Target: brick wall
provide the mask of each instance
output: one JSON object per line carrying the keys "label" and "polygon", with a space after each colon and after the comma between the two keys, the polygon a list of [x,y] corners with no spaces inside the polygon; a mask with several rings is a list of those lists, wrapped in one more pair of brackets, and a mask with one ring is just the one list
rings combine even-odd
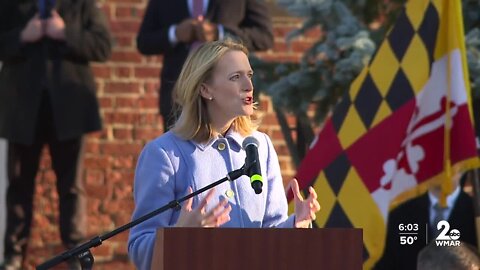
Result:
{"label": "brick wall", "polygon": [[[104,234],[130,221],[130,216],[133,209],[132,187],[134,170],[138,155],[146,142],[162,134],[162,120],[157,113],[157,89],[159,84],[158,75],[162,66],[161,57],[144,57],[136,51],[135,39],[147,0],[104,0],[98,1],[108,18],[115,43],[112,56],[108,62],[93,65],[95,73],[104,126],[101,132],[90,134],[86,138],[83,175],[85,180],[88,199],[88,232],[91,237]],[[27,262],[30,269],[63,251],[57,227],[58,213],[58,204],[55,189],[55,178],[48,154],[48,149],[44,149],[44,153],[41,163],[41,170],[37,177],[34,220]],[[258,54],[262,59],[274,61],[297,61],[318,33],[312,33],[305,38],[294,42],[289,49],[285,43],[285,35],[300,24],[300,20],[286,17],[269,1],[274,13],[275,49]],[[106,241],[99,247],[92,249],[96,262],[95,269],[135,269],[128,261],[126,246],[128,231]],[[291,179],[295,171],[269,98],[261,96],[261,109],[266,113],[261,130],[269,134],[279,155],[280,163],[285,182]],[[288,121],[293,127],[295,118],[289,116]]]}

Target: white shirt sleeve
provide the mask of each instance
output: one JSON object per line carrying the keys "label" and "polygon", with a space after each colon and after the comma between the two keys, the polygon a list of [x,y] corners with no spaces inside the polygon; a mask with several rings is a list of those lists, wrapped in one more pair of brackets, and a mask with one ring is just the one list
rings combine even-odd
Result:
{"label": "white shirt sleeve", "polygon": [[168,36],[169,41],[172,46],[177,44],[178,42],[175,32],[176,32],[176,26],[178,25],[171,25],[169,29]]}

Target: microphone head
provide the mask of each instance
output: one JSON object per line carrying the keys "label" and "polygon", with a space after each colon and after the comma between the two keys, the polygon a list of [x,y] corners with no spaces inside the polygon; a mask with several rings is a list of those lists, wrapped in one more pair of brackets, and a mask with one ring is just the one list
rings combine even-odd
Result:
{"label": "microphone head", "polygon": [[258,148],[259,146],[259,142],[255,137],[251,136],[250,136],[246,138],[245,138],[242,144],[242,148],[245,149],[246,149],[247,146],[252,144]]}
{"label": "microphone head", "polygon": [[250,179],[251,185],[254,190],[256,194],[260,194],[262,192],[263,180],[261,173],[260,163],[258,157],[258,150],[259,142],[254,136],[249,136],[242,142],[242,147],[246,152],[247,158],[246,156],[245,167],[246,165],[245,173]]}
{"label": "microphone head", "polygon": [[251,185],[254,190],[255,194],[259,194],[262,193],[263,182],[262,182],[263,180],[261,178],[257,181],[255,181],[251,182]]}

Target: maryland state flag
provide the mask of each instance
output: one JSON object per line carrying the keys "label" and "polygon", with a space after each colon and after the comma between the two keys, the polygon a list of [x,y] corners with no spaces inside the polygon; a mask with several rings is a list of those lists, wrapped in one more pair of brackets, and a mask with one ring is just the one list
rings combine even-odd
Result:
{"label": "maryland state flag", "polygon": [[[302,188],[312,185],[318,193],[322,209],[315,222],[317,227],[348,227],[363,228],[365,268],[369,269],[383,253],[387,214],[392,202],[413,195],[426,187],[427,182],[447,179],[458,170],[476,167],[480,164],[477,155],[469,94],[470,90],[465,56],[464,37],[460,0],[410,0],[369,64],[355,80],[324,126],[298,170],[297,178]],[[449,179],[443,185],[448,188]]]}

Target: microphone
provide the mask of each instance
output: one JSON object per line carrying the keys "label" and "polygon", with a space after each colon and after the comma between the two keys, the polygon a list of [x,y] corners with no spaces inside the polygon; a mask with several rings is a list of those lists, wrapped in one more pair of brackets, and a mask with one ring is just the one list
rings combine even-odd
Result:
{"label": "microphone", "polygon": [[242,143],[242,147],[246,152],[246,162],[245,160],[246,173],[250,178],[251,185],[254,190],[256,194],[260,194],[262,192],[263,180],[261,173],[261,169],[258,154],[258,147],[259,143],[257,139],[252,136],[248,136]]}

